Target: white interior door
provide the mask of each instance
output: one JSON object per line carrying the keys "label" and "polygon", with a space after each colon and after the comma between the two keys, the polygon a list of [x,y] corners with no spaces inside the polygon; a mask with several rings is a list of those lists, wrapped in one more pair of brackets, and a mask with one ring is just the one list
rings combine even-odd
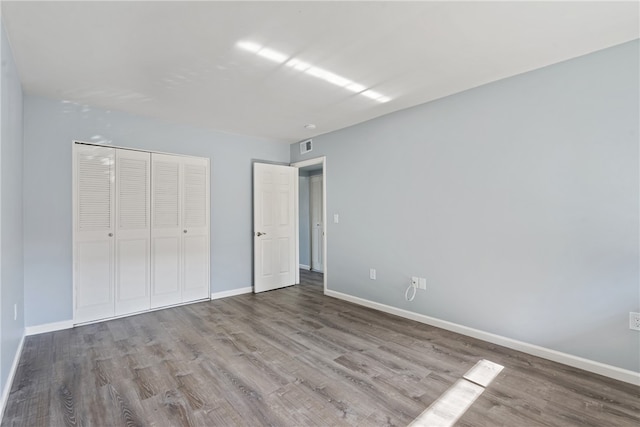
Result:
{"label": "white interior door", "polygon": [[298,173],[297,168],[286,166],[258,163],[254,163],[254,293],[262,292],[295,284],[298,261],[296,257],[296,227],[295,214],[296,190],[295,183]]}
{"label": "white interior door", "polygon": [[150,153],[128,150],[116,149],[116,199],[115,266],[115,315],[121,315],[150,309]]}
{"label": "white interior door", "polygon": [[180,163],[175,156],[152,153],[152,182],[151,197],[152,217],[151,240],[151,284],[151,307],[155,308],[175,304],[182,302],[181,276],[182,242],[181,236],[183,233],[180,203],[182,186],[180,168]]}
{"label": "white interior door", "polygon": [[322,175],[315,175],[310,177],[310,205],[311,227],[311,269],[322,273],[324,269],[323,254],[323,242],[324,224],[322,198],[322,185],[323,179]]}
{"label": "white interior door", "polygon": [[115,192],[114,177],[115,149],[106,147],[85,145],[75,145],[73,150],[74,164],[73,170],[74,196],[74,273],[75,299],[74,322],[79,323],[112,317],[114,313],[114,201]]}
{"label": "white interior door", "polygon": [[183,172],[182,230],[183,246],[182,295],[182,302],[204,299],[210,297],[209,267],[210,263],[209,254],[209,159],[185,157],[182,158]]}

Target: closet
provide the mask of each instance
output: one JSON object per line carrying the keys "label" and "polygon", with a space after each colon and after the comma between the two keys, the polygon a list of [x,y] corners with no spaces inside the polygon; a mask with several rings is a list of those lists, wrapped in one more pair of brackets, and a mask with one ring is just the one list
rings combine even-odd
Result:
{"label": "closet", "polygon": [[209,160],[205,158],[153,153],[126,149],[75,143],[73,151],[74,256],[74,324],[81,323],[146,311],[152,309],[209,298]]}

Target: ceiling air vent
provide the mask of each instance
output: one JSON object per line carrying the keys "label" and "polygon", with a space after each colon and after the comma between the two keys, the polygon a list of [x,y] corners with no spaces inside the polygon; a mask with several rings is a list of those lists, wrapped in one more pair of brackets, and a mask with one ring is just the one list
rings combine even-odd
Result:
{"label": "ceiling air vent", "polygon": [[304,154],[309,152],[312,151],[312,139],[310,139],[300,142],[300,154]]}

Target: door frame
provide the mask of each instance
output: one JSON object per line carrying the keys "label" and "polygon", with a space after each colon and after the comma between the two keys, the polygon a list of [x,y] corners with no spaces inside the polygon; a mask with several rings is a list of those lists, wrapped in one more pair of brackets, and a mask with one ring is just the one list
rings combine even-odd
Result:
{"label": "door frame", "polygon": [[[310,223],[310,269],[313,271],[324,273],[324,260],[323,256],[322,251],[317,251],[318,245],[323,245],[322,234],[316,234],[316,223],[321,222],[321,233],[324,233],[326,225],[326,217],[315,218],[321,221],[312,221],[314,218],[314,212],[318,205],[322,206],[322,192],[317,192],[316,184],[319,184],[322,190],[322,175],[309,175],[309,199]],[[319,216],[324,214],[322,208],[318,214]],[[316,258],[319,261],[315,262]]]}
{"label": "door frame", "polygon": [[[327,222],[326,183],[327,179],[326,156],[323,156],[315,158],[291,163],[290,166],[295,167],[299,169],[304,167],[321,164],[323,173],[322,176],[322,206],[324,220],[323,247],[323,259],[324,263],[323,284],[323,293],[326,294],[327,290],[328,265],[327,254]],[[296,180],[295,184],[296,188],[295,194],[296,194],[295,212],[296,220],[296,257],[299,265],[300,260],[299,237],[300,237],[299,222],[299,180]],[[299,283],[299,268],[297,271],[296,282]]]}

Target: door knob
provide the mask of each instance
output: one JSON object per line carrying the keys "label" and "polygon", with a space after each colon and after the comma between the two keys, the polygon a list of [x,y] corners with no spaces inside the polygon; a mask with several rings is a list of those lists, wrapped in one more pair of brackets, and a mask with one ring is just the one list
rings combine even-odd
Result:
{"label": "door knob", "polygon": [[263,235],[266,235],[267,233],[258,232],[255,234],[259,237]]}
{"label": "door knob", "polygon": [[183,232],[184,233],[186,234],[187,232],[186,228]]}
{"label": "door knob", "polygon": [[108,233],[108,236],[111,237],[113,236],[113,233]]}

